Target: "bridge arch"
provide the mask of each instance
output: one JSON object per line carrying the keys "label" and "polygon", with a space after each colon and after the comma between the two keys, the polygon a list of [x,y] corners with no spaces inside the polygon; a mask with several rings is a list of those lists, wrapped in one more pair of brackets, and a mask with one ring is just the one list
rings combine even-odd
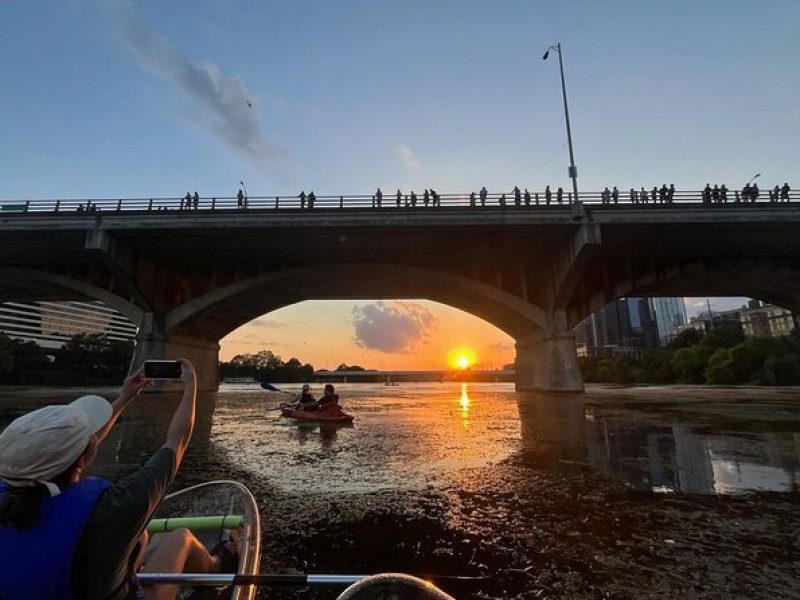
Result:
{"label": "bridge arch", "polygon": [[730,259],[725,258],[688,261],[651,261],[643,266],[596,264],[589,269],[593,272],[584,274],[585,285],[582,294],[575,294],[567,306],[567,325],[572,327],[589,315],[618,298],[636,296],[665,296],[688,297],[742,296],[755,298],[800,312],[800,287],[796,286],[800,278],[800,268],[792,261],[769,258]]}
{"label": "bridge arch", "polygon": [[68,300],[81,299],[98,300],[120,313],[136,325],[141,326],[145,314],[139,307],[110,291],[90,283],[64,275],[40,270],[17,267],[0,267],[0,299],[5,300],[17,297],[24,297],[26,301],[37,297],[43,300]]}
{"label": "bridge arch", "polygon": [[458,275],[426,268],[384,263],[351,263],[347,264],[327,264],[287,269],[248,278],[213,290],[178,307],[167,314],[164,321],[165,330],[176,335],[216,341],[242,325],[268,312],[306,300],[343,299],[401,299],[424,298],[457,308],[489,322],[516,339],[544,333],[547,326],[546,315],[542,309],[499,289]]}

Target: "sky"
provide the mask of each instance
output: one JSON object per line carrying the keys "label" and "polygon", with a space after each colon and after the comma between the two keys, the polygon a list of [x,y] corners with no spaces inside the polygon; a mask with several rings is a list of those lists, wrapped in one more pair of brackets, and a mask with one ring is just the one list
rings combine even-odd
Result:
{"label": "sky", "polygon": [[[0,103],[0,198],[171,196],[197,189],[201,195],[233,195],[244,180],[251,195],[296,194],[301,188],[323,194],[360,194],[382,189],[434,187],[442,193],[488,188],[567,186],[567,154],[557,61],[540,59],[546,46],[562,42],[580,189],[675,184],[678,189],[699,189],[708,182],[740,187],[758,171],[763,187],[800,180],[800,39],[796,34],[800,5],[796,0],[656,2],[411,0],[305,1],[298,2],[215,0],[188,3],[44,0],[0,4],[0,69],[5,83]],[[311,345],[302,323],[324,321],[325,336],[312,343],[348,351],[336,355],[346,362],[360,361],[359,349],[372,364],[436,367],[433,347],[459,344],[457,332],[474,331],[473,350],[509,345],[509,339],[491,326],[449,308],[426,302],[381,305],[365,302],[307,302],[267,316]],[[416,351],[384,352],[359,345],[358,324],[375,317],[391,319],[395,308],[403,318],[430,312],[429,340],[417,339]],[[284,354],[305,358],[305,348],[286,336]],[[223,342],[223,358],[235,340],[248,335],[240,330]],[[741,305],[741,298],[714,301],[714,308]],[[487,362],[499,363],[510,355],[497,351]]]}

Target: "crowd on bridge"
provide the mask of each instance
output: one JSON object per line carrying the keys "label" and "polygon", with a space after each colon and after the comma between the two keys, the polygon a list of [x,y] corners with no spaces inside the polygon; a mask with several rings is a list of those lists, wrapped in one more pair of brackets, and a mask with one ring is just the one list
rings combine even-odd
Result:
{"label": "crowd on bridge", "polygon": [[[786,182],[769,189],[764,194],[755,183],[749,183],[740,189],[731,190],[726,184],[707,184],[701,191],[676,191],[675,184],[656,186],[649,189],[631,187],[626,194],[616,186],[606,187],[600,192],[583,192],[580,197],[582,202],[591,204],[618,205],[626,199],[631,204],[666,204],[698,202],[707,205],[733,203],[754,203],[767,198],[770,203],[788,203],[797,198],[789,184]],[[444,198],[447,205],[478,207],[493,206],[506,207],[555,206],[574,203],[573,193],[558,187],[554,190],[548,185],[541,192],[515,186],[509,191],[490,194],[485,185],[477,192],[473,191],[467,194],[446,194]],[[370,196],[324,196],[321,205],[326,208],[362,207],[381,208],[392,205],[398,208],[442,207],[443,196],[433,188],[427,188],[420,194],[413,190],[406,193],[400,189],[387,197],[380,187]],[[56,212],[67,210],[96,213],[103,209],[120,210],[124,207],[131,208],[132,202],[147,210],[164,211],[176,209],[174,197],[152,200],[89,200],[75,204],[70,201],[56,201]],[[249,198],[242,188],[235,195],[237,209],[262,208],[299,208],[304,211],[314,209],[318,199],[314,191],[302,191],[296,196],[274,198],[274,203],[265,197]],[[195,190],[179,198],[179,210],[220,209],[231,208],[230,198],[219,197],[205,198],[211,205],[201,204],[202,197]],[[1,207],[4,212],[8,209],[27,211],[29,203]]]}

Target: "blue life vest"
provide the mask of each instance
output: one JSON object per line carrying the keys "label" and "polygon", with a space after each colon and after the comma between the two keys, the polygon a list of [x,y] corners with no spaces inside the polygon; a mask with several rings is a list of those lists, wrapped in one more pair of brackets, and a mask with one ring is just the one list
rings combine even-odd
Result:
{"label": "blue life vest", "polygon": [[[0,600],[71,600],[75,598],[71,582],[72,558],[87,522],[103,491],[112,486],[109,481],[97,478],[86,478],[66,488],[56,497],[45,496],[40,499],[40,519],[33,528],[21,530],[8,526],[0,526]],[[6,484],[0,481],[0,502],[5,498]]]}

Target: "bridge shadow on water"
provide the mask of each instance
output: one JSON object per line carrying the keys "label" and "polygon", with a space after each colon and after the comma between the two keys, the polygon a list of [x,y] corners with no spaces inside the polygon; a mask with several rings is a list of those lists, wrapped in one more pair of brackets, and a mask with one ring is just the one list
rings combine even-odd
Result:
{"label": "bridge shadow on water", "polygon": [[524,393],[518,395],[522,446],[517,458],[529,466],[566,471],[589,468],[638,490],[692,494],[733,494],[756,491],[793,492],[800,490],[800,417],[786,419],[773,405],[766,405],[759,417],[757,401],[751,401],[750,412],[736,415],[736,401],[708,403],[679,399],[648,404],[573,394]]}

